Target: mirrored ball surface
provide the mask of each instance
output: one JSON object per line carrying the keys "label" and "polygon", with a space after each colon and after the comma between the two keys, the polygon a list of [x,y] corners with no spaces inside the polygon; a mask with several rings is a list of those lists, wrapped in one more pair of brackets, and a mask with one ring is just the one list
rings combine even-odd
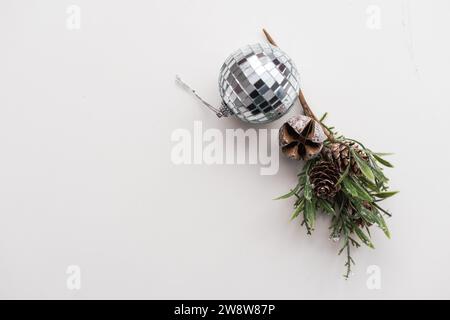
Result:
{"label": "mirrored ball surface", "polygon": [[219,91],[224,104],[230,109],[232,113],[245,122],[259,124],[271,122],[279,118],[288,112],[297,98],[300,85],[298,72],[292,60],[282,51],[278,48],[269,44],[256,44],[246,46],[238,50],[227,58],[221,69],[219,79]]}

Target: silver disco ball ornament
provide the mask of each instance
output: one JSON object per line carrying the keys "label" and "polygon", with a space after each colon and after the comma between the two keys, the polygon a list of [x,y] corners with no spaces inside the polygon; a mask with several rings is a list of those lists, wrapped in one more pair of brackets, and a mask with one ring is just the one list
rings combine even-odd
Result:
{"label": "silver disco ball ornament", "polygon": [[266,123],[276,120],[288,112],[296,99],[299,91],[299,77],[298,72],[292,60],[282,51],[277,47],[267,44],[256,44],[246,46],[238,50],[227,58],[221,69],[219,79],[219,91],[223,102],[223,106],[230,109],[230,112],[245,122],[254,123]]}
{"label": "silver disco ball ornament", "polygon": [[177,81],[196,96],[203,104],[216,113],[218,117],[223,117],[234,115],[243,121],[255,124],[262,124],[276,120],[288,112],[297,98],[300,86],[298,72],[292,60],[282,51],[277,47],[267,44],[246,45],[228,57],[220,70],[219,81],[219,92],[222,99],[222,106],[218,108],[214,107],[201,98],[198,94],[177,76]]}

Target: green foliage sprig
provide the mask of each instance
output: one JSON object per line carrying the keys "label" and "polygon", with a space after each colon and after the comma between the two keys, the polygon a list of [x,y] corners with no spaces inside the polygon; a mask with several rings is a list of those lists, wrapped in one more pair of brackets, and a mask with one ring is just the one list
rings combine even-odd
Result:
{"label": "green foliage sprig", "polygon": [[[373,249],[369,227],[375,224],[390,238],[390,234],[384,218],[391,215],[388,211],[382,208],[379,203],[397,193],[396,191],[389,191],[388,180],[384,173],[383,167],[394,167],[383,157],[389,154],[376,153],[367,148],[360,142],[337,134],[332,127],[328,127],[324,123],[327,114],[318,120],[307,103],[302,90],[299,90],[299,100],[305,115],[318,122],[322,127],[327,138],[324,144],[324,148],[333,143],[346,144],[351,141],[362,150],[367,159],[363,159],[360,153],[350,147],[348,166],[340,175],[335,187],[339,187],[339,191],[331,198],[324,199],[316,195],[310,178],[311,171],[316,163],[324,157],[323,153],[315,158],[308,160],[298,175],[298,183],[289,193],[277,199],[296,198],[292,219],[300,218],[309,235],[314,230],[317,213],[323,213],[331,217],[331,238],[342,243],[339,254],[346,252],[347,259],[345,265],[347,269],[344,276],[347,280],[351,272],[351,266],[355,264],[351,256],[351,247],[360,247],[361,243]],[[263,32],[270,45],[277,46],[273,38],[264,28]],[[357,175],[351,168],[353,159],[362,173]]]}
{"label": "green foliage sprig", "polygon": [[[384,173],[383,167],[393,168],[392,164],[383,158],[387,154],[377,153],[367,148],[357,140],[347,138],[334,132],[332,128],[328,127],[323,124],[326,114],[318,121],[328,130],[334,141],[326,140],[324,144],[324,149],[331,143],[340,143],[344,144],[350,141],[358,145],[367,157],[365,160],[354,148],[349,148],[350,152],[349,164],[336,183],[341,188],[333,198],[324,199],[315,195],[310,177],[311,170],[317,162],[324,158],[323,154],[313,159],[307,161],[298,175],[298,184],[288,193],[277,199],[296,198],[292,220],[298,218],[302,220],[302,225],[306,227],[307,233],[311,234],[315,227],[316,217],[320,212],[331,217],[330,231],[331,229],[330,239],[343,244],[338,254],[346,253],[346,271],[344,276],[347,280],[355,263],[351,255],[351,247],[359,247],[363,244],[373,249],[369,227],[376,224],[389,239],[390,233],[385,220],[386,216],[392,215],[380,206],[380,202],[396,194],[396,191],[389,191],[388,179]],[[352,172],[350,166],[353,158],[362,173],[357,175]]]}

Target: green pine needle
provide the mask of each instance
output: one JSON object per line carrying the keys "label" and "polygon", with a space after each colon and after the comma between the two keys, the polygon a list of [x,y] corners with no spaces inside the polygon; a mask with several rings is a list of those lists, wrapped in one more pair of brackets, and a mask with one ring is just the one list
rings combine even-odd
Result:
{"label": "green pine needle", "polygon": [[[373,152],[358,141],[340,136],[324,125],[334,136],[339,143],[352,141],[362,148],[363,152],[367,154],[368,160],[363,158],[354,149],[350,149],[349,158],[349,166],[343,171],[335,185],[341,189],[332,200],[319,198],[314,194],[314,186],[311,181],[309,175],[316,162],[321,160],[321,156],[307,162],[298,175],[299,179],[297,186],[281,197],[276,198],[276,200],[296,198],[295,207],[291,219],[302,217],[302,225],[306,227],[307,233],[311,234],[315,227],[317,214],[321,213],[325,214],[331,218],[330,228],[331,232],[330,238],[342,242],[342,246],[338,252],[339,256],[346,251],[346,271],[344,278],[349,279],[352,267],[355,263],[351,255],[351,247],[359,248],[363,243],[370,248],[375,248],[370,238],[370,226],[374,225],[381,229],[389,239],[391,235],[383,215],[392,216],[389,212],[381,207],[378,203],[397,194],[399,191],[390,191],[388,185],[389,180],[381,167],[393,168],[392,164],[383,158],[389,154]],[[357,176],[351,169],[351,163],[354,158],[362,174]],[[325,113],[320,122],[324,121],[327,115]],[[327,140],[324,147],[332,143]]]}

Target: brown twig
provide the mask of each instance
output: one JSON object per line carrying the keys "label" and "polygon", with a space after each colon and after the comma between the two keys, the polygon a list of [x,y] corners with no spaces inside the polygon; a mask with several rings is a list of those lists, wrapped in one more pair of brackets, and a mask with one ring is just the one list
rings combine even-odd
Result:
{"label": "brown twig", "polygon": [[[308,116],[318,122],[322,126],[323,130],[329,141],[333,142],[336,140],[335,139],[333,135],[319,120],[315,115],[311,109],[306,101],[306,100],[301,89],[299,91],[298,97],[303,110],[306,116]],[[268,42],[274,46],[278,47],[278,46],[266,29],[263,29],[263,32]]]}
{"label": "brown twig", "polygon": [[274,46],[278,47],[278,46],[271,36],[267,31],[266,29],[263,29],[263,32],[269,43],[273,45]]}

